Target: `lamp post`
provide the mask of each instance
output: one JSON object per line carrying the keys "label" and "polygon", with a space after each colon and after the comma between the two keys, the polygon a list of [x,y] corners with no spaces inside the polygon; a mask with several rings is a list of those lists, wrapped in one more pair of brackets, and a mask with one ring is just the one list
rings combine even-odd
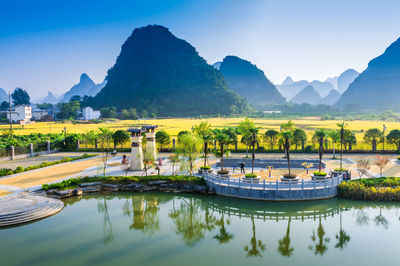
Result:
{"label": "lamp post", "polygon": [[385,132],[387,128],[384,123],[383,126],[383,153],[385,150]]}

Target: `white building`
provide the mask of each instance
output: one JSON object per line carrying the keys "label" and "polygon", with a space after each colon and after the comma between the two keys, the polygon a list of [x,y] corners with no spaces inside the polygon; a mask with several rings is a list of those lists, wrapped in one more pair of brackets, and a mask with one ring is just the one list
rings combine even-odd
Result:
{"label": "white building", "polygon": [[[17,122],[24,123],[30,122],[30,120],[32,117],[32,111],[31,106],[25,105],[16,105],[18,106],[14,106],[11,111],[11,117],[13,122]],[[10,112],[7,112],[7,118],[10,122]]]}
{"label": "white building", "polygon": [[45,110],[33,110],[32,113],[32,118],[35,120],[41,120],[42,118],[43,117],[50,114],[49,113],[49,112]]}
{"label": "white building", "polygon": [[100,111],[96,110],[92,110],[94,109],[90,107],[84,107],[82,111],[82,119],[84,120],[88,120],[99,119],[100,117]]}

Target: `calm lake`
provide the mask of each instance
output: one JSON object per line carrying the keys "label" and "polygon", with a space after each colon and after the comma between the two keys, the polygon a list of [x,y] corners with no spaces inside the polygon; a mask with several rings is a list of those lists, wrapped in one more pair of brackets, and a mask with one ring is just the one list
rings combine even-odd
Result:
{"label": "calm lake", "polygon": [[121,194],[87,196],[65,200],[65,209],[54,216],[25,225],[0,230],[0,249],[1,265],[116,265],[120,264],[141,265],[350,265],[399,265],[400,261],[397,256],[400,243],[400,204],[382,203],[370,203],[337,199],[308,202],[284,203],[237,200],[216,196],[203,196],[183,194],[151,193],[138,194],[120,193]]}

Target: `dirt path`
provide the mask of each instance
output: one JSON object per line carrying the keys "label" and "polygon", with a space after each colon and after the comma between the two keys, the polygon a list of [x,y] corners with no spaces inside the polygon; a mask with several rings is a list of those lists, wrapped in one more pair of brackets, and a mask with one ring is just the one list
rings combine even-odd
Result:
{"label": "dirt path", "polygon": [[44,169],[26,172],[14,177],[8,178],[0,179],[0,185],[8,185],[17,186],[22,188],[26,188],[39,185],[44,184],[61,179],[77,174],[90,167],[98,165],[102,163],[102,158],[93,158],[95,159],[90,159],[76,162],[66,163],[49,167]]}

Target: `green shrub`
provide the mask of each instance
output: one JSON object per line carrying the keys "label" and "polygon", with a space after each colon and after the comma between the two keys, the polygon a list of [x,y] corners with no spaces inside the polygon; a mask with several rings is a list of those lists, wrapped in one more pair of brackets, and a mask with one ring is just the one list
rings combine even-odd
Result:
{"label": "green shrub", "polygon": [[209,166],[201,166],[200,169],[205,170],[209,170],[212,168]]}
{"label": "green shrub", "polygon": [[24,172],[24,168],[22,166],[18,166],[13,172],[14,174]]}
{"label": "green shrub", "polygon": [[156,176],[113,176],[107,177],[101,176],[78,178],[72,178],[67,180],[63,180],[62,182],[50,184],[43,184],[42,187],[43,190],[56,189],[61,190],[73,188],[76,188],[79,184],[84,183],[96,182],[124,184],[135,182],[139,182],[144,183],[151,181],[160,180],[165,180],[169,182],[189,182],[190,178],[190,182],[198,184],[204,184],[204,180],[202,177],[177,175],[173,176],[160,176],[156,175]]}
{"label": "green shrub", "polygon": [[334,171],[337,172],[344,172],[348,170],[344,168],[343,168],[335,168]]}
{"label": "green shrub", "polygon": [[327,176],[327,173],[323,172],[314,171],[313,174],[315,176],[321,176],[322,177]]}
{"label": "green shrub", "polygon": [[248,173],[250,174],[245,174],[245,177],[248,178],[256,178],[257,176],[258,175],[254,174]]}

